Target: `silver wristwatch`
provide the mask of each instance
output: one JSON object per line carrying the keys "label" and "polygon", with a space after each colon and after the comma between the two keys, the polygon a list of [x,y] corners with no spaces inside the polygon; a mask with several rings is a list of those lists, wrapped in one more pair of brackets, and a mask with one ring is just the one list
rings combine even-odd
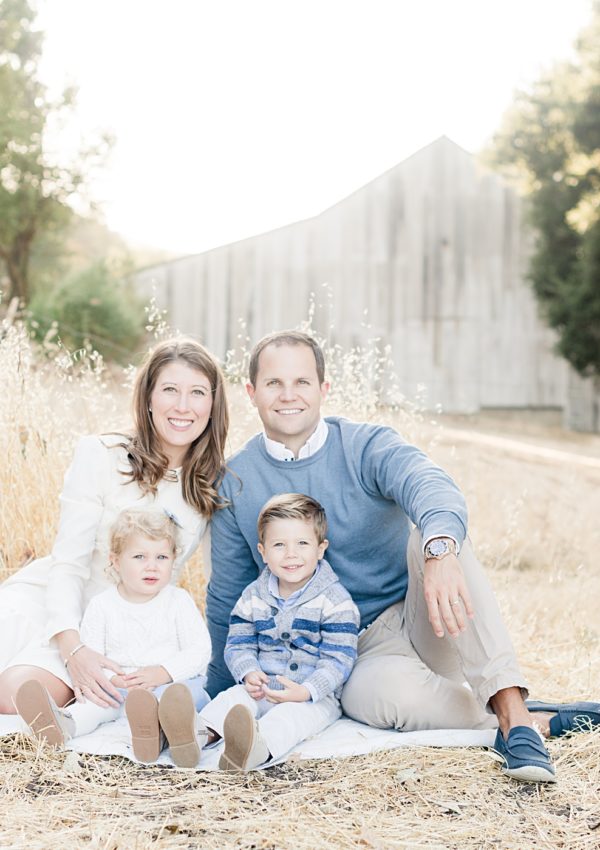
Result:
{"label": "silver wristwatch", "polygon": [[457,551],[456,543],[451,538],[435,538],[426,545],[424,552],[426,560],[433,559],[441,559],[450,554],[456,555]]}

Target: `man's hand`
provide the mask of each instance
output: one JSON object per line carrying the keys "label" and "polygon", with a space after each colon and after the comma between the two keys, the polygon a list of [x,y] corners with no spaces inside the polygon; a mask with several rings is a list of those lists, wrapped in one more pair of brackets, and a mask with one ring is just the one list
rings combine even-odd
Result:
{"label": "man's hand", "polygon": [[263,687],[264,695],[268,701],[276,704],[288,702],[305,702],[311,699],[311,694],[306,686],[297,683],[283,676],[276,676],[277,681],[284,685],[284,690],[274,690],[267,687]]}
{"label": "man's hand", "polygon": [[170,675],[163,666],[158,665],[140,668],[130,674],[126,674],[123,678],[126,683],[125,687],[129,689],[136,688],[150,689],[161,685],[170,683],[172,680]]}
{"label": "man's hand", "polygon": [[249,672],[244,678],[244,685],[248,693],[253,699],[258,700],[265,698],[264,686],[269,680],[269,676],[260,670]]}
{"label": "man's hand", "polygon": [[431,558],[425,562],[424,577],[424,592],[429,614],[429,620],[436,636],[443,637],[445,625],[450,635],[456,637],[467,628],[465,617],[472,618],[474,613],[469,592],[467,588],[462,569],[457,557],[451,554],[441,559]]}

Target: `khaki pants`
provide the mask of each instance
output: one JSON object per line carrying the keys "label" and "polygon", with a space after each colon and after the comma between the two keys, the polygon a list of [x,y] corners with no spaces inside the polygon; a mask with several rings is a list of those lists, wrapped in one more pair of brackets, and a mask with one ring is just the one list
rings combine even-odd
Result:
{"label": "khaki pants", "polygon": [[423,587],[424,560],[421,536],[415,528],[410,537],[407,552],[409,581],[406,599],[385,610],[359,638],[357,662],[343,691],[341,701],[344,712],[350,717],[374,727],[411,731],[441,728],[483,729],[497,727],[497,719],[488,706],[489,700],[501,688],[517,686],[527,695],[527,686],[520,672],[513,647],[503,621],[492,589],[467,539],[463,545],[459,558],[471,596],[475,614],[472,620],[467,619],[467,629],[457,637],[436,637],[429,622]]}

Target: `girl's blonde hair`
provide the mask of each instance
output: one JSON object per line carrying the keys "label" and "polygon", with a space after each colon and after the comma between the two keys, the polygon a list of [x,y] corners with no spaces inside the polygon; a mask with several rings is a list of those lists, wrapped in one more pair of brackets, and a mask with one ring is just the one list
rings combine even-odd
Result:
{"label": "girl's blonde hair", "polygon": [[178,549],[178,537],[177,528],[173,520],[164,512],[157,511],[125,510],[120,513],[111,527],[109,537],[111,554],[119,556],[125,547],[129,538],[134,534],[139,534],[154,541],[168,540],[172,553],[176,556]]}

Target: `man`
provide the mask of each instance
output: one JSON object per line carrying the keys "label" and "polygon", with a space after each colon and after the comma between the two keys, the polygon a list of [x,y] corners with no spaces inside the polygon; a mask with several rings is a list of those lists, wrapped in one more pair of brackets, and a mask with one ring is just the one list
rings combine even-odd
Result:
{"label": "man", "polygon": [[[212,527],[212,573],[207,595],[207,619],[214,648],[207,689],[213,694],[232,684],[222,659],[230,611],[244,587],[256,578],[261,565],[255,519],[266,500],[276,493],[292,491],[309,495],[323,504],[328,518],[331,565],[362,613],[359,658],[341,696],[345,714],[375,727],[408,730],[435,728],[499,728],[494,747],[504,758],[508,775],[530,781],[554,781],[555,770],[524,702],[527,689],[492,591],[466,537],[467,517],[464,499],[453,481],[418,449],[404,442],[394,430],[335,417],[321,418],[321,404],[328,392],[322,351],[314,339],[296,331],[282,331],[260,340],[251,354],[247,390],[264,426],[264,434],[256,435],[230,461],[220,492],[229,505],[214,516]],[[539,704],[530,705],[544,734],[561,734],[583,724],[600,724],[600,705],[584,704],[560,708]]]}

